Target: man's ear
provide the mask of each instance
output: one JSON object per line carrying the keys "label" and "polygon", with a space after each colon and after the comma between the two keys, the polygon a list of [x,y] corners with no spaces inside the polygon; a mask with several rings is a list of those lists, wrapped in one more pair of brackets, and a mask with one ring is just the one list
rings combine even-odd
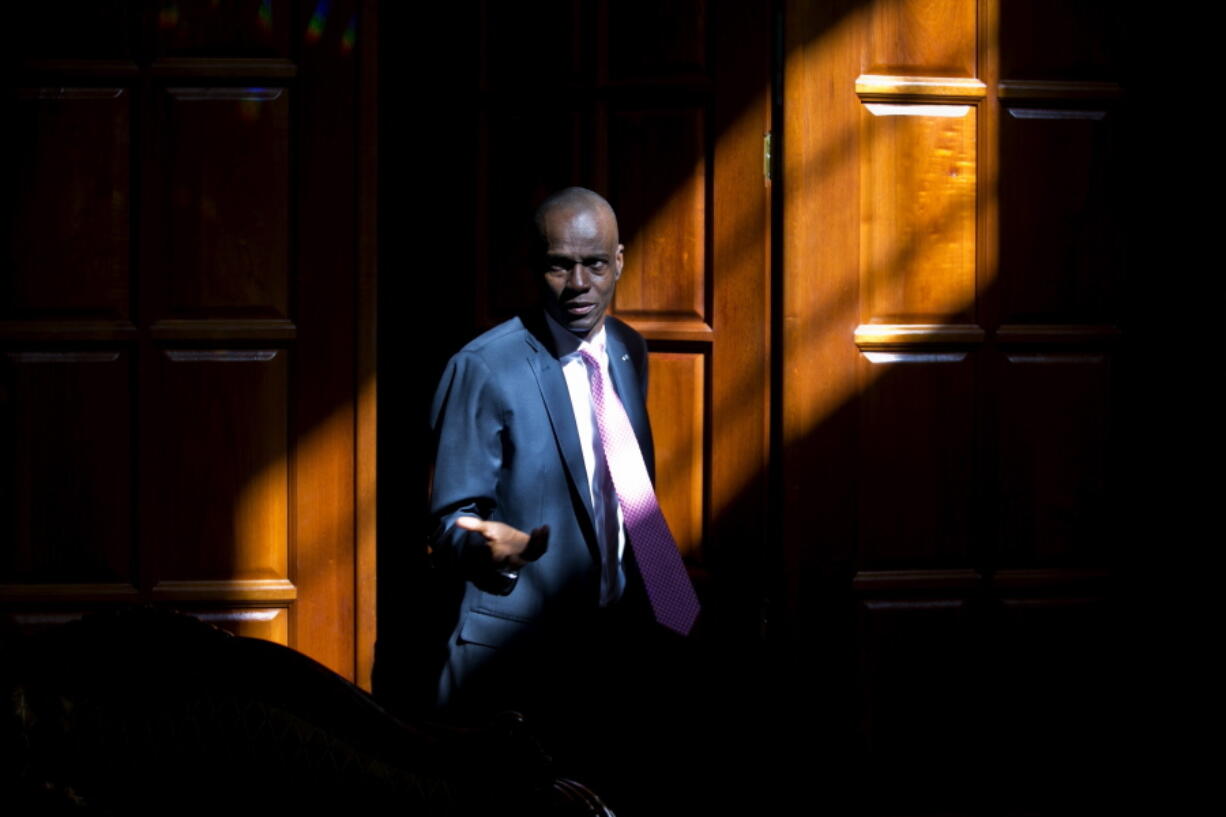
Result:
{"label": "man's ear", "polygon": [[620,278],[624,262],[624,245],[618,244],[615,258],[616,266],[616,273],[615,280]]}

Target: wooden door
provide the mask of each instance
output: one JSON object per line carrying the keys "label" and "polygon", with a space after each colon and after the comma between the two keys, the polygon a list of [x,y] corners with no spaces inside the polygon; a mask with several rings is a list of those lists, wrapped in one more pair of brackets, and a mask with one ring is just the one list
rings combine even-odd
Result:
{"label": "wooden door", "polygon": [[[769,338],[769,183],[763,168],[763,139],[770,126],[769,17],[766,11],[704,3],[547,2],[531,9],[499,3],[474,2],[437,10],[392,11],[387,25],[408,35],[403,55],[387,61],[384,89],[405,88],[428,62],[439,81],[412,102],[425,105],[447,124],[443,162],[434,164],[388,155],[388,187],[412,184],[429,191],[430,208],[420,215],[428,241],[387,246],[389,266],[416,273],[386,277],[383,290],[385,360],[397,360],[400,376],[383,396],[389,413],[419,418],[447,358],[470,338],[536,300],[539,283],[525,269],[533,209],[548,193],[571,184],[587,185],[609,198],[619,218],[627,262],[612,312],[646,335],[651,353],[649,398],[664,511],[686,556],[703,577],[720,558],[737,570],[756,570],[763,539],[768,422]],[[406,121],[387,136],[388,144],[427,145],[417,124]],[[437,305],[420,320],[407,320],[419,305]],[[453,31],[446,49],[428,32]],[[406,362],[422,363],[431,376],[418,378]],[[390,106],[408,104],[399,91]]]}
{"label": "wooden door", "polygon": [[785,4],[782,449],[789,612],[811,728],[829,739],[804,760],[839,770],[831,787],[865,813],[1046,813],[1078,808],[1062,787],[1072,782],[1083,797],[1101,793],[1095,771],[1111,749],[1108,596],[1120,517],[1119,342],[1122,322],[1120,201],[1121,55],[1112,4],[995,0],[837,2]]}
{"label": "wooden door", "polygon": [[[451,3],[444,8],[384,9],[384,32],[403,32],[396,54],[387,53],[383,79],[387,116],[384,143],[405,148],[384,153],[385,191],[403,191],[427,205],[384,236],[406,227],[423,240],[385,242],[384,268],[398,270],[381,280],[381,359],[389,370],[382,380],[381,416],[407,419],[381,433],[384,495],[421,497],[412,514],[384,505],[381,541],[410,544],[383,550],[384,587],[380,612],[380,665],[388,672],[380,693],[395,698],[424,648],[414,639],[438,605],[415,579],[424,573],[423,513],[431,446],[424,430],[430,395],[449,356],[475,335],[536,301],[539,283],[526,270],[532,211],[549,192],[577,183],[605,194],[618,214],[627,261],[612,311],[647,336],[650,354],[649,412],[656,441],[658,483],[664,512],[690,565],[711,626],[750,641],[759,630],[763,590],[770,373],[769,182],[764,171],[764,136],[770,128],[770,10],[751,4],[560,1],[522,6],[496,2]],[[392,110],[429,111],[429,125],[408,115],[393,123]],[[409,451],[418,451],[417,469],[407,469]],[[425,87],[415,84],[424,71],[436,80]],[[397,206],[385,200],[385,218]],[[451,32],[441,48],[438,32]],[[730,647],[723,660],[736,664]]]}
{"label": "wooden door", "polygon": [[10,66],[7,105],[16,144],[8,168],[0,331],[4,367],[0,403],[5,453],[0,481],[0,592],[5,612],[27,628],[114,603],[151,602],[178,607],[233,630],[294,646],[352,679],[367,679],[373,650],[373,437],[372,309],[371,211],[362,202],[373,167],[360,157],[372,146],[374,11],[352,2],[314,4],[273,0],[249,3],[159,2],[20,4],[22,38]]}
{"label": "wooden door", "polygon": [[579,183],[603,192],[617,211],[627,260],[612,311],[646,336],[651,354],[649,408],[656,441],[662,507],[683,552],[703,574],[723,557],[726,566],[753,572],[761,553],[768,432],[769,325],[769,183],[763,167],[763,139],[769,128],[769,17],[765,11],[699,2],[661,3],[560,3],[551,13],[530,17],[495,2],[480,6],[484,42],[479,105],[475,106],[481,176],[477,184],[477,311],[482,325],[502,320],[536,293],[537,282],[523,278],[520,251],[529,236],[522,218],[548,191]]}

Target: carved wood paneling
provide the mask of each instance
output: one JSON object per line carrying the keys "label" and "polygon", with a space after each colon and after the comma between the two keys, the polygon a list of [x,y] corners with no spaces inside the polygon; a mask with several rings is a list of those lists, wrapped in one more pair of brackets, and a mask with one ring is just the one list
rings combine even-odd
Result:
{"label": "carved wood paneling", "polygon": [[861,416],[859,564],[864,567],[955,567],[968,565],[977,495],[976,451],[975,357],[968,352],[866,352],[861,367]]}
{"label": "carved wood paneling", "polygon": [[0,583],[35,582],[116,582],[132,588],[134,563],[132,425],[132,359],[123,351],[54,351],[10,352],[0,360],[0,418],[3,422],[0,455]]}
{"label": "carved wood paneling", "polygon": [[781,164],[783,198],[778,229],[782,232],[780,341],[783,366],[780,400],[781,446],[776,455],[782,462],[785,515],[781,522],[787,594],[799,617],[805,615],[814,577],[828,561],[853,559],[859,485],[854,477],[860,419],[856,411],[843,409],[857,389],[861,359],[848,353],[847,341],[860,323],[860,191],[863,103],[837,81],[861,75],[863,23],[843,22],[856,4],[788,2],[784,49],[795,57],[785,60],[783,78],[785,101]]}
{"label": "carved wood paneling", "polygon": [[913,76],[868,73],[857,76],[855,83],[855,92],[861,99],[882,101],[921,102],[926,99],[936,103],[942,102],[977,101],[987,97],[987,87],[981,79],[973,77],[965,78],[934,76]]}
{"label": "carved wood paneling", "polygon": [[685,555],[698,556],[704,533],[704,436],[706,424],[705,377],[706,357],[700,353],[653,352],[650,357],[648,411],[651,418],[656,452],[656,484],[661,507],[678,546]]}
{"label": "carved wood paneling", "polygon": [[[1117,12],[1105,1],[785,3],[783,282],[783,428],[784,540],[797,649],[817,663],[851,649],[862,658],[858,671],[841,682],[815,671],[804,695],[862,695],[831,756],[855,756],[863,781],[889,780],[890,786],[855,787],[846,810],[877,814],[1043,812],[1059,800],[1030,782],[1049,771],[1042,760],[1084,740],[1102,724],[1083,730],[1077,706],[1099,719],[1104,710],[1065,669],[1102,681],[1105,652],[1097,644],[1073,660],[1079,644],[1107,637],[1102,602],[1111,581],[1110,541],[1118,543],[1119,398],[1113,380],[1121,354],[1122,257],[1115,205],[1126,100],[1114,68]],[[829,717],[822,703],[811,716],[820,729]],[[978,795],[968,795],[967,781],[985,783]]]}
{"label": "carved wood paneling", "polygon": [[[19,623],[29,618],[36,621],[53,607],[61,611],[71,609],[76,610],[78,605],[115,604],[138,604],[145,598],[140,589],[128,581],[99,583],[76,581],[63,582],[27,582],[0,585],[0,598],[4,598],[10,617]],[[22,613],[20,605],[31,604],[37,612]],[[81,612],[75,612],[70,617],[78,617]]]}
{"label": "carved wood paneling", "polygon": [[[859,627],[862,634],[860,654],[869,750],[886,767],[911,764],[925,769],[929,764],[922,756],[959,756],[968,728],[977,719],[976,702],[980,693],[976,668],[979,658],[974,629],[973,612],[964,598],[941,597],[903,600],[866,600],[858,606]],[[890,792],[875,792],[871,799],[886,799]]]}
{"label": "carved wood paneling", "polygon": [[616,293],[615,312],[624,317],[696,323],[707,320],[707,242],[709,226],[706,203],[707,156],[703,108],[613,111],[609,160],[612,194],[618,210],[622,240],[626,247],[626,268]]}
{"label": "carved wood paneling", "polygon": [[162,93],[159,147],[164,164],[156,205],[158,212],[153,228],[161,239],[154,274],[164,282],[164,294],[155,300],[157,317],[168,318],[233,316],[288,318],[289,301],[290,103],[289,89],[261,87],[170,87]]}
{"label": "carved wood paneling", "polygon": [[882,0],[871,4],[871,41],[867,70],[875,73],[972,77],[977,75],[976,50],[976,3],[972,0]]}
{"label": "carved wood paneling", "polygon": [[1000,121],[1000,167],[999,204],[1001,217],[999,279],[1002,321],[1013,323],[1109,323],[1118,315],[1118,277],[1121,269],[1120,228],[1116,210],[1121,192],[1116,189],[1112,139],[1114,117],[1106,106],[1088,107],[1058,103],[1005,106]]}
{"label": "carved wood paneling", "polygon": [[976,114],[974,106],[866,102],[863,129],[861,210],[862,224],[862,322],[907,323],[974,323],[976,252]]}
{"label": "carved wood paneling", "polygon": [[1112,401],[1110,357],[1107,353],[1091,351],[1008,352],[1002,359],[999,434],[1002,507],[1000,564],[1010,567],[1102,564],[1115,540],[1117,509],[1112,506],[1113,430],[1108,422]]}
{"label": "carved wood paneling", "polygon": [[1006,79],[1116,79],[1123,35],[1123,18],[1120,5],[1110,0],[1000,0],[999,46],[1002,77]]}
{"label": "carved wood paneling", "polygon": [[986,334],[982,327],[972,324],[935,323],[913,324],[874,323],[857,325],[853,335],[855,344],[861,349],[913,348],[935,345],[951,345],[978,344],[984,341]]}
{"label": "carved wood paneling", "polygon": [[[360,666],[369,670],[371,655],[359,656],[354,648],[359,608],[373,597],[374,575],[359,575],[355,533],[358,501],[369,515],[373,495],[358,495],[356,467],[359,424],[355,403],[359,391],[370,384],[359,380],[356,367],[366,350],[363,334],[374,331],[371,314],[358,311],[359,303],[372,308],[371,300],[358,301],[359,286],[368,287],[371,281],[360,279],[359,264],[373,259],[376,245],[368,233],[359,233],[358,209],[371,204],[375,192],[362,184],[370,179],[354,172],[359,158],[374,149],[373,132],[363,143],[361,127],[352,118],[375,101],[365,83],[373,80],[375,32],[368,27],[355,32],[357,48],[346,46],[346,26],[327,26],[316,46],[301,49],[300,75],[314,90],[298,107],[296,139],[310,153],[301,160],[298,178],[295,301],[298,338],[293,351],[291,381],[295,385],[292,435],[296,444],[291,464],[294,499],[291,521],[294,537],[294,582],[299,594],[291,619],[291,644],[340,673],[357,679]],[[369,25],[379,10],[355,0],[333,0],[334,20],[354,21],[360,12]],[[421,268],[416,265],[395,272],[419,279]],[[346,214],[339,218],[336,201],[346,202]]]}
{"label": "carved wood paneling", "polygon": [[542,0],[529,15],[513,4],[486,2],[480,4],[481,49],[468,60],[457,60],[454,79],[461,88],[473,81],[469,73],[480,65],[482,89],[519,95],[540,87],[573,87],[593,71],[596,51],[574,34],[590,21],[591,4],[570,0]]}
{"label": "carved wood paneling", "polygon": [[977,570],[966,568],[947,569],[858,570],[854,575],[852,581],[852,588],[867,595],[876,594],[897,593],[901,591],[930,591],[936,589],[949,592],[954,591],[968,592],[983,582],[981,575]]}
{"label": "carved wood paneling", "polygon": [[124,87],[43,87],[19,89],[10,136],[14,149],[24,160],[15,163],[16,182],[5,194],[12,239],[12,257],[0,273],[0,312],[4,317],[125,318],[129,315],[131,93]]}
{"label": "carved wood paneling", "polygon": [[612,82],[639,80],[659,81],[670,78],[699,79],[707,74],[708,46],[708,4],[702,0],[666,0],[662,2],[647,0],[606,0],[599,5],[607,28],[606,64],[608,80]]}
{"label": "carved wood paneling", "polygon": [[141,8],[128,0],[65,0],[57,3],[28,3],[14,4],[9,12],[13,14],[10,30],[21,33],[11,41],[15,51],[28,59],[41,60],[70,58],[76,60],[128,60],[133,54],[136,41],[140,34]]}
{"label": "carved wood paneling", "polygon": [[[289,0],[67,3],[17,3],[9,75],[16,150],[0,205],[5,237],[0,270],[0,396],[3,533],[0,539],[0,601],[22,626],[38,614],[149,601],[222,610],[276,607],[264,632],[367,684],[373,655],[374,544],[373,399],[375,77],[378,5],[345,0],[318,3]],[[355,553],[355,505],[362,502],[363,555]],[[365,477],[356,477],[359,448]]]}
{"label": "carved wood paneling", "polygon": [[238,636],[258,638],[275,642],[287,646],[289,629],[288,622],[289,616],[287,608],[269,607],[246,608],[214,610],[209,609],[191,610],[192,614],[204,621],[228,631]]}
{"label": "carved wood paneling", "polygon": [[279,578],[247,579],[241,577],[220,579],[166,579],[158,581],[153,587],[151,593],[154,600],[175,603],[221,602],[293,602],[299,598],[298,588],[287,579]]}
{"label": "carved wood paneling", "polygon": [[[157,0],[154,24],[155,53],[159,56],[253,57],[289,57],[292,6],[288,0],[249,0],[245,2],[217,2],[213,0]],[[305,42],[312,45],[319,42],[328,28],[342,28],[347,22],[329,2],[302,6],[311,16],[306,22]]]}
{"label": "carved wood paneling", "polygon": [[24,633],[33,634],[46,629],[60,626],[69,622],[79,619],[85,614],[84,610],[78,609],[70,610],[63,609],[52,611],[45,610],[29,611],[20,611],[10,614],[9,619]]}
{"label": "carved wood paneling", "polygon": [[1029,596],[1008,594],[1001,602],[991,649],[983,651],[986,672],[997,681],[989,696],[983,696],[984,749],[993,756],[1011,760],[995,768],[994,783],[1014,792],[1014,800],[1031,811],[1049,810],[1054,802],[1082,804],[1078,811],[1095,811],[1118,772],[1119,741],[1134,728],[1132,719],[1120,714],[1129,710],[1128,684],[1120,684],[1121,642],[1118,631],[1118,610],[1101,595],[1101,588],[1080,593],[1075,590]]}
{"label": "carved wood paneling", "polygon": [[146,490],[149,519],[147,545],[156,555],[158,580],[284,579],[288,574],[287,387],[288,353],[276,350],[166,350],[156,354],[155,375],[160,388],[150,408],[163,419],[149,441],[150,472],[157,475]]}
{"label": "carved wood paneling", "polygon": [[298,75],[298,64],[290,60],[278,58],[166,57],[154,60],[149,67],[149,73],[156,78],[182,78],[219,80],[224,79],[249,81],[253,78],[269,80],[278,85]]}
{"label": "carved wood paneling", "polygon": [[[227,630],[235,635],[269,640],[284,645],[288,645],[288,608],[278,607],[202,608],[182,605],[182,610],[214,626]],[[32,634],[44,629],[59,626],[82,618],[87,612],[84,608],[78,609],[61,608],[53,610],[21,611],[12,614],[10,618],[24,633]]]}
{"label": "carved wood paneling", "polygon": [[769,82],[769,17],[757,3],[708,6],[710,69],[714,84],[709,155],[710,316],[701,326],[714,330],[709,375],[709,499],[707,541],[708,562],[735,591],[736,617],[747,627],[759,627],[777,554],[770,496],[775,327],[783,320],[778,313],[772,261],[775,252],[772,211],[777,164],[766,162],[764,137],[775,125]]}
{"label": "carved wood paneling", "polygon": [[241,341],[291,341],[297,339],[297,326],[289,320],[273,318],[249,318],[245,319],[172,319],[155,321],[148,329],[151,337],[159,341],[210,341],[214,342]]}
{"label": "carved wood paneling", "polygon": [[480,214],[482,242],[478,251],[482,268],[488,270],[484,286],[478,286],[478,297],[484,296],[489,324],[502,320],[538,301],[540,281],[530,262],[537,250],[529,220],[534,209],[549,193],[575,183],[584,176],[581,145],[589,138],[591,111],[569,106],[556,110],[524,109],[516,106],[489,113],[480,124],[485,151],[484,172],[501,181],[490,188],[485,212]]}

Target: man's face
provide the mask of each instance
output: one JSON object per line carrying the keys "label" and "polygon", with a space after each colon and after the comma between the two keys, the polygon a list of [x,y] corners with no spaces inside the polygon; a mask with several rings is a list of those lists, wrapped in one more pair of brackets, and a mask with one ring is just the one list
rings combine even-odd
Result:
{"label": "man's face", "polygon": [[585,207],[580,209],[556,209],[547,213],[542,226],[543,256],[542,260],[545,308],[562,326],[583,337],[590,337],[602,324],[622,270],[624,249],[617,241],[616,223],[611,213],[595,207]]}

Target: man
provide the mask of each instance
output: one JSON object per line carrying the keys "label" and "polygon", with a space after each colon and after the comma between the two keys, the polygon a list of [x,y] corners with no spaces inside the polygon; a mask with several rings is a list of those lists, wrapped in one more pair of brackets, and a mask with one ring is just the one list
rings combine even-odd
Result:
{"label": "man", "polygon": [[[619,660],[601,652],[625,641],[626,633],[661,629],[656,621],[684,634],[697,614],[697,604],[670,535],[661,547],[658,534],[663,524],[648,480],[655,463],[646,409],[647,357],[643,338],[625,324],[606,315],[624,264],[614,211],[602,197],[584,188],[568,188],[546,199],[536,214],[543,308],[505,322],[472,341],[451,359],[436,393],[430,417],[437,444],[430,509],[438,524],[433,550],[464,575],[464,588],[439,685],[439,704],[478,714],[506,707],[529,711],[543,700],[555,709],[601,686],[616,685]],[[649,575],[645,585],[640,575],[639,562]],[[606,664],[593,675],[592,664]]]}

